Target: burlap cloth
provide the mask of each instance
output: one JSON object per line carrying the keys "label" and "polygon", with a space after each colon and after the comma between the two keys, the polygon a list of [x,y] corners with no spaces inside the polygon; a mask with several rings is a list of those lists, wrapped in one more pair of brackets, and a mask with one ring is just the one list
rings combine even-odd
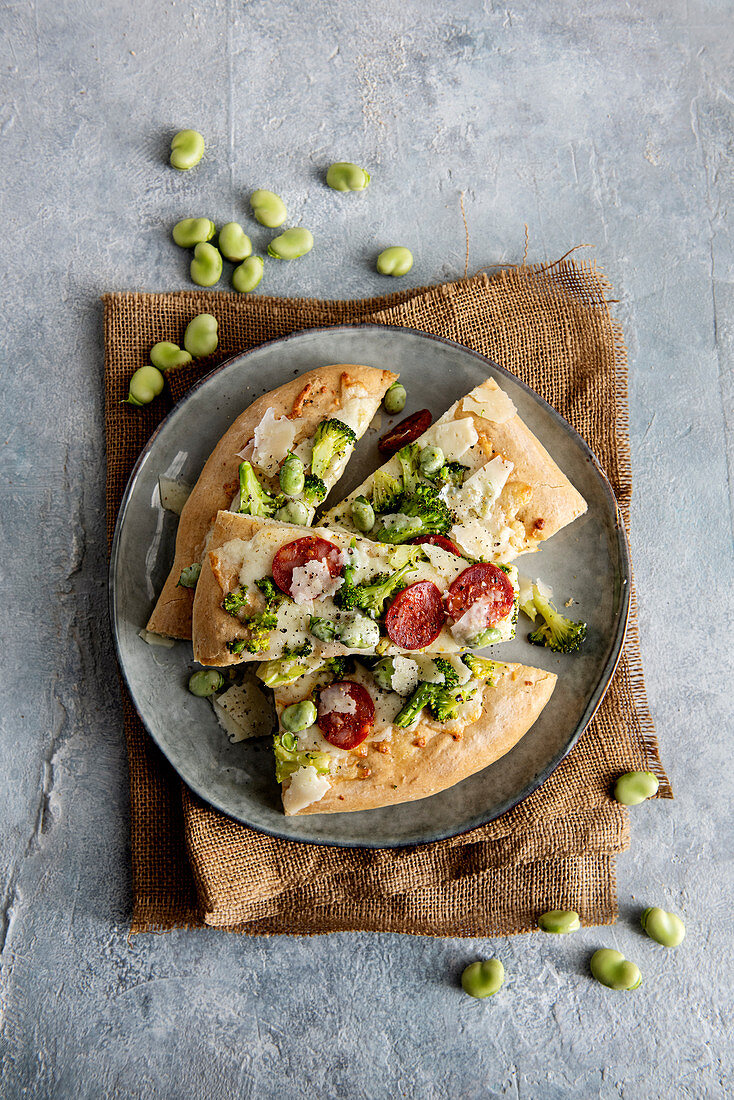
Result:
{"label": "burlap cloth", "polygon": [[[149,739],[123,687],[123,707],[129,757],[133,880],[133,932],[207,925],[252,933],[319,933],[341,930],[378,930],[430,935],[483,936],[532,930],[539,912],[556,907],[577,909],[586,924],[610,923],[616,916],[615,856],[629,846],[628,812],[609,797],[610,783],[618,773],[633,769],[653,770],[660,780],[660,796],[673,797],[659,758],[645,694],[634,605],[624,653],[605,699],[578,745],[540,790],[494,823],[454,839],[417,848],[379,851],[345,850],[275,840],[246,828],[208,807],[185,787]],[[113,294],[104,297],[108,515],[110,539],[125,484],[140,449],[169,408],[197,378],[234,353],[301,329],[358,322],[407,326],[448,337],[489,356],[524,380],[565,416],[595,451],[614,489],[624,520],[628,524],[631,489],[625,350],[621,329],[609,316],[607,280],[592,267],[564,260],[546,269],[526,266],[377,299],[336,302],[248,297],[228,293]],[[221,339],[215,355],[169,375],[171,394],[138,411],[122,403],[129,378],[158,339],[179,342],[187,321],[201,310],[216,315]]]}

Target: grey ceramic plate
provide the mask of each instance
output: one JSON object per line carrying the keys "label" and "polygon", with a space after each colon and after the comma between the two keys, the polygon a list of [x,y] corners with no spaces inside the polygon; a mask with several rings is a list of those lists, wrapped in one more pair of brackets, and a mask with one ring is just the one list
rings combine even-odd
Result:
{"label": "grey ceramic plate", "polygon": [[[629,604],[629,564],[625,536],[610,487],[585,443],[551,407],[502,368],[459,345],[412,330],[374,326],[352,326],[301,332],[238,356],[208,376],[175,407],[148,444],[132,474],[119,514],[110,567],[111,616],[120,664],[136,706],[150,734],[188,786],[222,812],[262,832],[296,840],[346,846],[383,847],[423,843],[461,833],[493,819],[537,789],[566,755],[596,710],[612,675],[623,643]],[[139,637],[172,560],[177,519],[160,506],[158,475],[195,481],[215,443],[241,411],[257,397],[309,369],[333,362],[357,362],[398,371],[410,397],[404,414],[428,406],[435,416],[489,375],[493,375],[514,400],[520,414],[589,503],[587,514],[548,542],[542,552],[518,559],[519,568],[550,583],[560,605],[573,595],[573,614],[588,621],[588,640],[580,654],[560,656],[526,642],[530,622],[520,615],[517,640],[496,648],[496,657],[542,667],[560,675],[556,690],[537,723],[506,757],[449,790],[418,802],[360,813],[285,818],[282,812],[270,745],[264,741],[229,744],[208,703],[189,694],[185,685],[193,665],[190,643],[179,642],[172,650],[148,646]],[[360,444],[333,499],[343,496],[380,462],[372,429]]]}

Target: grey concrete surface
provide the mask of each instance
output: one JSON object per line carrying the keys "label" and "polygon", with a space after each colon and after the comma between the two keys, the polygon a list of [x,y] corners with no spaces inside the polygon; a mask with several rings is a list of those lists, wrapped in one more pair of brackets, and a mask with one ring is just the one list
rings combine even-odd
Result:
{"label": "grey concrete surface", "polygon": [[[134,0],[7,0],[0,8],[0,189],[3,231],[2,390],[2,774],[0,784],[2,1011],[0,1091],[5,1098],[399,1097],[721,1097],[732,1092],[731,781],[731,502],[732,422],[732,247],[727,218],[732,194],[732,8],[729,0],[508,0],[371,0]],[[416,253],[407,286],[459,276],[465,265],[459,194],[465,190],[471,267],[521,259],[527,221],[531,260],[551,260],[582,241],[611,278],[628,342],[635,497],[631,535],[651,707],[678,799],[635,809],[632,850],[619,860],[620,923],[558,943],[530,936],[487,942],[362,935],[254,940],[206,932],[127,938],[129,903],[126,772],[115,671],[106,619],[100,292],[116,289],[173,289],[187,286],[186,257],[169,241],[169,226],[181,216],[244,217],[246,193],[255,185],[277,189],[317,235],[314,253],[297,264],[269,265],[263,292],[362,296],[386,289],[370,264],[379,247],[399,240]],[[585,974],[589,951],[606,943],[639,961],[645,982],[635,994],[615,994],[593,984]],[[461,997],[456,975],[477,952],[501,956],[509,975],[503,993],[485,1004]],[[682,913],[690,933],[677,952],[657,948],[636,929],[640,906],[657,903]],[[208,141],[207,160],[192,174],[176,174],[164,163],[169,134],[184,125],[201,129]],[[336,200],[318,181],[331,159],[355,159],[374,173],[369,193]]]}

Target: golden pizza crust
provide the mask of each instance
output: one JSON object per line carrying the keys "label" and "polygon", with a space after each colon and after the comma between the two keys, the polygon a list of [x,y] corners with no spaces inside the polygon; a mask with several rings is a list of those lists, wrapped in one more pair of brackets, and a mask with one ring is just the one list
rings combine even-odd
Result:
{"label": "golden pizza crust", "polygon": [[[552,695],[557,678],[554,674],[523,665],[506,665],[495,687],[484,685],[481,718],[461,730],[458,741],[453,723],[449,732],[433,721],[422,722],[411,731],[392,727],[392,739],[388,742],[364,742],[368,751],[361,757],[351,753],[355,762],[346,767],[344,777],[337,773],[331,777],[331,786],[322,799],[300,810],[297,814],[316,814],[359,811],[418,800],[445,790],[488,766],[509,752],[532,726]],[[389,753],[379,749],[387,745]]]}
{"label": "golden pizza crust", "polygon": [[201,560],[208,533],[218,511],[228,508],[236,491],[240,459],[238,454],[253,437],[255,429],[268,409],[273,409],[276,415],[303,418],[303,439],[312,436],[321,420],[337,413],[352,387],[361,386],[374,403],[373,416],[387,389],[398,376],[389,371],[357,364],[332,364],[304,373],[286,384],[260,397],[237,418],[215,447],[182,511],[177,534],[174,562],[146,628],[155,633],[177,638],[191,638],[193,590],[177,586],[182,568]]}

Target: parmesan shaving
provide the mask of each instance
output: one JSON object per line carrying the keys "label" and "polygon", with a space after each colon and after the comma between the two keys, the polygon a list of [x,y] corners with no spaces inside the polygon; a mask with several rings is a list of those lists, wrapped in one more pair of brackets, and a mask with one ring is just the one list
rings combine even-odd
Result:
{"label": "parmesan shaving", "polygon": [[339,577],[332,577],[327,562],[315,559],[306,562],[303,566],[299,566],[292,570],[290,592],[295,603],[299,606],[327,596],[333,596],[343,583],[343,579]]}
{"label": "parmesan shaving", "polygon": [[295,814],[313,803],[321,800],[330,788],[330,780],[325,776],[319,776],[313,764],[297,769],[292,776],[288,787],[283,793],[283,803],[286,814]]}
{"label": "parmesan shaving", "polygon": [[160,476],[158,480],[161,504],[164,509],[180,516],[184,506],[192,490],[192,485],[180,479],[176,479]]}
{"label": "parmesan shaving", "polygon": [[427,430],[421,438],[421,447],[430,444],[440,447],[444,454],[446,461],[459,461],[478,441],[478,435],[472,419],[466,417],[447,423],[437,423]]}
{"label": "parmesan shaving", "polygon": [[330,713],[351,715],[356,714],[357,708],[356,700],[342,687],[332,684],[321,691],[319,700],[320,706]]}
{"label": "parmesan shaving", "polygon": [[397,656],[393,658],[394,670],[391,681],[392,690],[402,696],[410,696],[418,685],[420,677],[418,664],[413,659]]}
{"label": "parmesan shaving", "polygon": [[221,695],[212,699],[213,709],[220,723],[227,733],[231,742],[235,743],[248,739],[266,736],[272,732],[275,724],[275,715],[270,698],[265,695],[254,676],[247,672],[242,683],[234,685]]}
{"label": "parmesan shaving", "polygon": [[255,429],[252,456],[252,463],[271,477],[275,474],[291,448],[300,425],[298,420],[290,420],[285,417],[276,418],[274,410],[269,408]]}
{"label": "parmesan shaving", "polygon": [[451,627],[451,634],[459,644],[467,644],[478,635],[487,628],[487,614],[492,604],[492,600],[487,597],[480,597],[473,602],[467,610]]}
{"label": "parmesan shaving", "polygon": [[160,635],[143,628],[137,634],[143,641],[152,646],[158,646],[164,648],[172,648],[175,644],[175,639]]}
{"label": "parmesan shaving", "polygon": [[504,391],[499,388],[493,379],[488,379],[485,383],[475,388],[468,396],[463,399],[462,407],[464,411],[498,424],[504,423],[517,414],[516,406]]}

